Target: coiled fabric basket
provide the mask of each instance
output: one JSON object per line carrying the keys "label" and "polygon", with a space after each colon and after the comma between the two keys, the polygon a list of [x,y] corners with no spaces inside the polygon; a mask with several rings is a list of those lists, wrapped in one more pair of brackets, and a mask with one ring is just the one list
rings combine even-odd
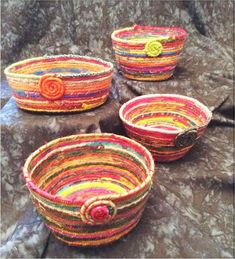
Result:
{"label": "coiled fabric basket", "polygon": [[6,68],[5,72],[8,82],[12,89],[14,98],[19,107],[26,110],[41,112],[62,112],[81,111],[97,107],[103,104],[106,100],[109,93],[112,77],[113,65],[100,59],[82,56],[72,55],[60,55],[58,56],[50,56],[27,59],[13,64]]}
{"label": "coiled fabric basket", "polygon": [[116,59],[120,69],[125,77],[136,80],[157,81],[168,79],[172,76],[186,39],[186,33],[183,29],[174,27],[155,27],[134,25],[134,26],[114,31],[111,36],[112,38],[113,47]]}
{"label": "coiled fabric basket", "polygon": [[121,108],[119,112],[120,117],[129,136],[145,146],[152,154],[156,161],[172,161],[183,157],[192,147],[198,138],[202,136],[211,119],[212,115],[209,109],[204,105],[195,99],[186,96],[171,94],[155,94],[151,95],[144,95],[133,99],[124,104]]}
{"label": "coiled fabric basket", "polygon": [[149,151],[138,143],[130,139],[116,135],[106,133],[100,134],[83,134],[60,138],[50,142],[40,148],[29,156],[24,166],[23,172],[35,206],[47,225],[57,238],[71,245],[78,246],[95,246],[109,243],[120,238],[134,228],[140,219],[151,188],[154,169],[154,161]]}

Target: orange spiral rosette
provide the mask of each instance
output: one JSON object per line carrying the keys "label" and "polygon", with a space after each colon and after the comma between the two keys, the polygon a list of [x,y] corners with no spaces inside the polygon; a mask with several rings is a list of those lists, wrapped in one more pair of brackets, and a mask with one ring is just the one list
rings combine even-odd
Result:
{"label": "orange spiral rosette", "polygon": [[57,100],[63,97],[65,90],[65,86],[63,80],[54,76],[55,75],[47,74],[41,77],[39,82],[40,92],[42,96],[49,100]]}

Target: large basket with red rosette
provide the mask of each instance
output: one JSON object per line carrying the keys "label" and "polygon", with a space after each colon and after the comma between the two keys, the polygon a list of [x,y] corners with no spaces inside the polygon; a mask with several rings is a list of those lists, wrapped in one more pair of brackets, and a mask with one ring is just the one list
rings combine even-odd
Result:
{"label": "large basket with red rosette", "polygon": [[143,211],[150,192],[154,170],[154,162],[149,151],[141,145],[130,139],[113,134],[103,133],[95,133],[91,134],[83,134],[70,136],[57,139],[46,144],[30,155],[25,164],[24,169],[24,175],[34,203],[45,222],[57,238],[71,245],[78,246],[89,246],[106,244],[118,239],[133,229],[139,221]]}
{"label": "large basket with red rosette", "polygon": [[19,107],[26,110],[41,112],[61,112],[80,111],[90,109],[99,106],[105,102],[108,96],[112,77],[113,65],[100,59],[96,58],[74,55],[59,55],[57,56],[49,56],[33,58],[14,63],[5,69],[5,73],[9,84],[12,89],[14,97]]}
{"label": "large basket with red rosette", "polygon": [[171,77],[177,64],[186,39],[186,31],[181,28],[175,27],[155,27],[134,25],[134,26],[114,31],[111,36],[116,60],[121,71],[125,77],[136,80],[157,81],[165,80]]}

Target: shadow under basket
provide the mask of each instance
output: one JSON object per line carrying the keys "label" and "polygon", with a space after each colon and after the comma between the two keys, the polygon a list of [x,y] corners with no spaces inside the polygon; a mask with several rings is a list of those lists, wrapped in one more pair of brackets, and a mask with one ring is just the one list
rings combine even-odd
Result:
{"label": "shadow under basket", "polygon": [[24,176],[33,201],[38,211],[43,218],[45,223],[56,237],[69,245],[78,246],[96,246],[106,244],[118,239],[133,229],[140,219],[151,188],[154,171],[154,162],[149,151],[138,143],[130,139],[113,134],[103,133],[89,134],[74,135],[57,139],[43,146],[30,155],[24,166]]}
{"label": "shadow under basket", "polygon": [[56,56],[47,56],[28,59],[12,64],[4,70],[9,84],[12,89],[13,96],[18,106],[22,109],[37,112],[67,112],[82,111],[94,108],[100,106],[106,101],[109,94],[112,77],[113,65],[100,59],[90,57],[74,55],[60,55]]}
{"label": "shadow under basket", "polygon": [[113,49],[115,54],[116,60],[119,67],[125,77],[136,80],[151,81],[158,81],[165,80],[171,77],[177,64],[186,39],[186,32],[182,28],[172,27],[155,27],[134,25],[134,26],[114,31],[111,36],[112,38]]}
{"label": "shadow under basket", "polygon": [[211,119],[212,115],[211,111],[204,105],[195,99],[186,96],[171,94],[151,94],[134,98],[122,105],[119,114],[128,135],[129,136],[143,145],[151,152],[155,160],[160,161],[171,161],[176,160],[184,156],[188,152],[198,139],[202,136],[208,125]]}

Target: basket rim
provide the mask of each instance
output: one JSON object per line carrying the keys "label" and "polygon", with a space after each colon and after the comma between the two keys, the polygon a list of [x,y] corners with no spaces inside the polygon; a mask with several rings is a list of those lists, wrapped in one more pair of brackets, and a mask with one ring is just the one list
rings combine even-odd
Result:
{"label": "basket rim", "polygon": [[[183,38],[187,38],[186,37],[187,32],[182,28],[180,27],[171,26],[173,27],[161,26],[146,26],[134,25],[130,27],[127,27],[115,30],[111,35],[112,40],[122,43],[131,44],[135,45],[144,44],[148,42],[149,41],[148,39],[142,40],[137,41],[133,39],[132,40],[128,39],[123,39],[117,36],[118,33],[126,31],[132,31],[136,28],[139,28],[152,30],[159,29],[164,31],[165,30],[169,29],[173,31],[179,32],[179,31],[183,33]],[[176,34],[175,40],[176,39],[178,38]]]}
{"label": "basket rim", "polygon": [[131,99],[122,105],[119,111],[119,116],[122,121],[123,122],[131,127],[137,128],[143,130],[151,132],[157,132],[169,134],[176,134],[185,132],[185,130],[183,129],[177,129],[173,130],[161,129],[153,128],[142,126],[137,125],[125,119],[123,113],[124,108],[129,104],[141,99],[145,98],[154,97],[178,97],[184,99],[186,99],[192,101],[198,105],[200,109],[201,109],[206,113],[207,117],[207,121],[203,124],[199,126],[195,127],[191,127],[190,129],[198,129],[206,127],[209,123],[212,117],[212,113],[207,106],[202,103],[196,99],[195,98],[177,94],[146,94],[148,95],[144,95],[136,97],[132,99]]}
{"label": "basket rim", "polygon": [[104,60],[103,59],[89,56],[76,55],[70,54],[64,54],[62,55],[47,55],[25,59],[14,63],[5,68],[4,71],[5,75],[9,77],[13,77],[33,79],[39,79],[43,76],[41,75],[27,74],[23,74],[15,72],[11,72],[11,69],[15,67],[16,66],[23,64],[30,61],[36,61],[42,59],[48,59],[64,57],[73,58],[79,58],[90,61],[97,61],[101,63],[101,65],[107,65],[108,67],[103,69],[103,71],[97,72],[80,73],[80,74],[73,73],[69,74],[57,73],[45,73],[48,74],[52,74],[60,78],[67,78],[95,76],[105,74],[111,72],[112,72],[114,67],[112,63]]}
{"label": "basket rim", "polygon": [[77,204],[81,204],[81,201],[77,200],[76,201],[58,196],[57,195],[53,195],[45,191],[40,188],[35,184],[33,182],[30,177],[30,173],[27,168],[28,168],[29,164],[35,156],[41,152],[41,151],[49,146],[52,146],[58,142],[58,141],[71,139],[75,137],[75,138],[81,136],[81,137],[90,136],[90,137],[97,136],[102,136],[113,137],[121,139],[126,141],[126,140],[139,147],[144,151],[149,158],[150,162],[150,167],[146,166],[148,170],[146,179],[139,185],[132,189],[124,193],[118,194],[107,194],[98,197],[103,200],[107,199],[112,201],[118,198],[123,198],[132,194],[132,195],[142,189],[148,184],[152,182],[152,178],[155,172],[155,163],[150,151],[142,145],[134,140],[123,136],[111,133],[85,133],[83,134],[77,134],[71,135],[64,137],[57,138],[41,146],[37,149],[27,158],[23,167],[23,175],[25,179],[27,185],[30,190],[32,189],[36,191],[36,193],[45,198],[51,200],[55,199],[60,202],[65,203],[77,205]]}

